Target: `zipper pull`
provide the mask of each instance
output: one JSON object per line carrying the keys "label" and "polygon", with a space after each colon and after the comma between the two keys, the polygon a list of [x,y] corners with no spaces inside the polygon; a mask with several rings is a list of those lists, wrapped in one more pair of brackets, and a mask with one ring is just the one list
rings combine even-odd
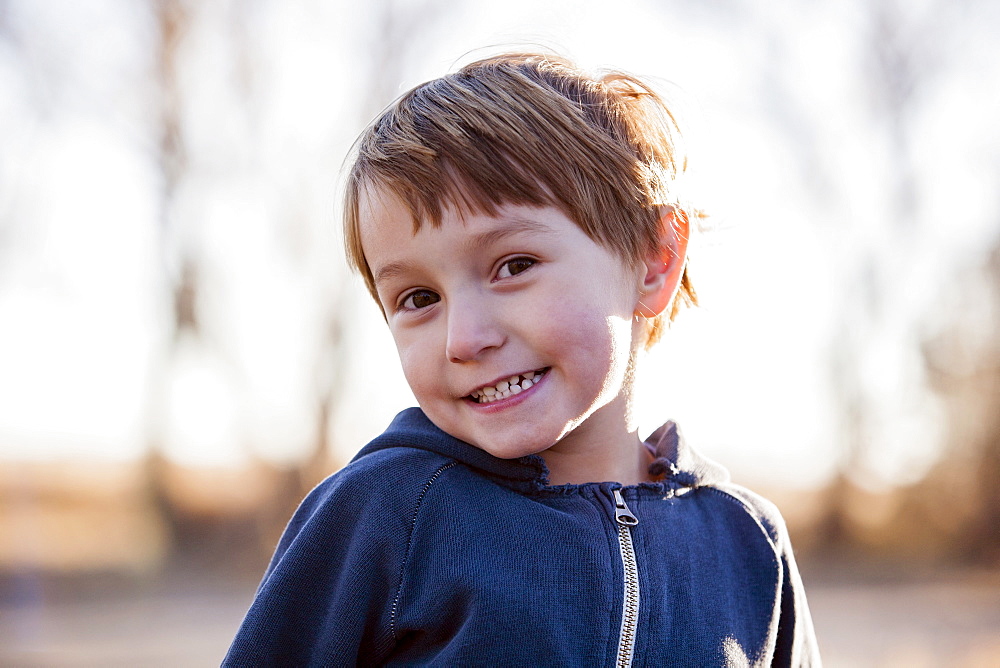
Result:
{"label": "zipper pull", "polygon": [[623,497],[619,489],[614,489],[613,493],[615,504],[615,518],[617,523],[624,526],[636,526],[638,523],[638,519],[630,510],[627,506]]}

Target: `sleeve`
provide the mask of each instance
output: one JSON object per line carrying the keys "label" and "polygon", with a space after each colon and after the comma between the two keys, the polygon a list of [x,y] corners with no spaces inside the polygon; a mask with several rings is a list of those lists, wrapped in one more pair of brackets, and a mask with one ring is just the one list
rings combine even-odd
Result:
{"label": "sleeve", "polygon": [[783,522],[781,526],[781,563],[784,576],[782,586],[780,616],[773,665],[808,668],[821,666],[818,645],[803,585]]}
{"label": "sleeve", "polygon": [[769,537],[775,554],[780,564],[782,577],[777,612],[778,625],[771,665],[792,668],[818,668],[822,665],[819,650],[802,580],[794,556],[786,524],[777,507],[771,502],[744,488],[731,484],[724,486],[727,493],[741,500],[750,513],[755,517]]}
{"label": "sleeve", "polygon": [[391,610],[405,560],[410,521],[408,485],[387,482],[385,471],[359,471],[351,466],[323,482],[305,498],[288,525],[222,666],[329,666],[381,663],[393,647]]}

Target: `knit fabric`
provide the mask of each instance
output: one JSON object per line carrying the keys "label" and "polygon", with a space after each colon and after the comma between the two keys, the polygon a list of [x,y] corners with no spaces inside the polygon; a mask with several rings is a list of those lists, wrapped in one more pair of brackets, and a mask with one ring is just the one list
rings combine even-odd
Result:
{"label": "knit fabric", "polygon": [[638,566],[639,612],[632,666],[820,665],[811,620],[783,521],[773,504],[729,482],[726,471],[688,447],[670,422],[648,439],[659,481],[626,487],[611,482],[548,486],[546,465],[538,455],[505,461],[441,432],[417,409],[407,409],[347,466],[312,490],[291,519],[223,666],[469,665],[518,666],[614,666],[621,632],[625,581],[613,492],[619,490],[638,524],[630,529]]}

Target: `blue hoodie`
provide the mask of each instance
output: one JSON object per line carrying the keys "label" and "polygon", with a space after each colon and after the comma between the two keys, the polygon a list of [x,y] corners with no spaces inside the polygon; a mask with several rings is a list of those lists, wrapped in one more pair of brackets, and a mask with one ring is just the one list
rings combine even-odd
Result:
{"label": "blue hoodie", "polygon": [[782,519],[773,504],[729,482],[726,471],[687,447],[672,422],[663,426],[645,442],[656,458],[650,472],[661,481],[625,487],[611,482],[548,486],[544,461],[536,455],[505,461],[443,433],[417,408],[401,412],[386,431],[308,495],[290,521],[223,665],[230,666],[456,665],[537,666],[622,666],[819,665],[818,651],[802,585]]}

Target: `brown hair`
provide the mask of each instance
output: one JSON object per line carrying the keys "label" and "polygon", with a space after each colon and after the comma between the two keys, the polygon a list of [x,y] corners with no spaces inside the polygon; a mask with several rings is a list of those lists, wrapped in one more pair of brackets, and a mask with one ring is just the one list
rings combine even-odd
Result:
{"label": "brown hair", "polygon": [[[425,220],[439,227],[443,209],[452,205],[461,211],[495,214],[499,205],[509,204],[558,207],[596,242],[615,252],[627,263],[637,262],[660,247],[660,206],[673,204],[675,217],[700,217],[701,213],[680,204],[674,186],[687,167],[676,119],[660,96],[641,80],[623,72],[607,72],[595,78],[561,57],[537,54],[508,54],[481,60],[412,89],[374,121],[358,139],[354,161],[346,181],[344,225],[348,261],[361,273],[371,294],[379,300],[360,240],[359,197],[364,188],[382,189],[397,196],[412,213],[415,232]],[[685,267],[677,297],[669,310],[650,323],[647,346],[658,340],[666,319],[672,320],[682,304],[695,304],[697,299]]]}

